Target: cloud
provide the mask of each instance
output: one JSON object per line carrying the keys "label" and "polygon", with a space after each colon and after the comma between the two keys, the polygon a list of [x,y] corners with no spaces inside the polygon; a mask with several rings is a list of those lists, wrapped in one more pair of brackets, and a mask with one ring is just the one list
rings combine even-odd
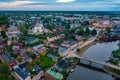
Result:
{"label": "cloud", "polygon": [[74,2],[76,0],[57,0],[56,2],[64,3],[65,1],[65,3],[68,2]]}
{"label": "cloud", "polygon": [[[99,0],[101,1],[95,0],[0,0],[0,9],[4,9],[2,10],[7,9],[5,10],[10,9],[14,9],[23,10],[27,9],[32,10],[80,10],[78,11],[83,10],[106,10],[115,9],[119,10],[118,9],[120,10],[120,0]],[[5,2],[6,1],[8,2]]]}

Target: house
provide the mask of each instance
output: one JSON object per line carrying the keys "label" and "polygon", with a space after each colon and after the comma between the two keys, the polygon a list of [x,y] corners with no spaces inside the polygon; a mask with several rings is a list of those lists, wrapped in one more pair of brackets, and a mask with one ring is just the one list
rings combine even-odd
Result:
{"label": "house", "polygon": [[17,26],[11,25],[10,26],[7,30],[6,34],[8,38],[8,45],[12,44],[10,43],[14,43],[18,42],[18,40],[20,37],[21,32],[20,31]]}
{"label": "house", "polygon": [[22,68],[18,65],[17,65],[13,67],[14,73],[16,77],[17,80],[31,80],[31,77],[28,70]]}
{"label": "house", "polygon": [[53,68],[60,72],[63,70],[62,68],[57,65],[54,65]]}
{"label": "house", "polygon": [[62,80],[63,79],[63,75],[61,73],[55,72],[51,70],[47,70],[44,75],[46,80]]}
{"label": "house", "polygon": [[51,58],[53,61],[57,62],[58,61],[58,57],[55,56],[51,54],[47,54],[47,57]]}
{"label": "house", "polygon": [[26,53],[24,49],[20,49],[18,54],[22,57],[24,57]]}
{"label": "house", "polygon": [[48,45],[49,46],[54,49],[59,47],[58,43],[55,41],[51,41],[53,42],[49,42]]}
{"label": "house", "polygon": [[37,52],[41,52],[45,50],[46,49],[43,44],[39,44],[41,45],[37,45],[33,47],[33,51],[34,50]]}
{"label": "house", "polygon": [[4,50],[4,46],[0,45],[0,52],[1,54]]}
{"label": "house", "polygon": [[63,57],[67,55],[69,51],[69,48],[65,46],[60,46],[58,50],[59,54],[59,55]]}
{"label": "house", "polygon": [[43,75],[43,72],[41,68],[36,64],[33,66],[33,71],[37,72],[36,73],[36,75],[31,79],[34,80],[40,80]]}
{"label": "house", "polygon": [[56,40],[57,39],[56,35],[50,35],[47,37],[47,41],[51,42],[52,41]]}
{"label": "house", "polygon": [[26,36],[26,39],[25,44],[30,44],[35,42],[39,40],[38,38],[34,37],[32,37]]}
{"label": "house", "polygon": [[1,25],[0,27],[0,31],[5,31],[6,29],[6,25]]}
{"label": "house", "polygon": [[11,54],[7,53],[3,53],[2,56],[2,57],[10,66],[14,66],[15,64],[16,63],[14,58],[9,55]]}
{"label": "house", "polygon": [[18,46],[13,46],[12,49],[13,51],[17,51],[21,48]]}
{"label": "house", "polygon": [[70,71],[69,70],[70,65],[68,64],[73,64],[73,60],[72,60],[69,58],[65,58],[65,59],[58,62],[57,62],[56,66],[58,66],[60,70],[65,69],[66,71]]}
{"label": "house", "polygon": [[59,39],[64,39],[65,38],[65,34],[61,34],[56,37]]}
{"label": "house", "polygon": [[118,36],[120,36],[120,24],[115,24],[115,26],[113,28],[113,32]]}
{"label": "house", "polygon": [[70,41],[68,44],[70,49],[72,50],[77,47],[77,41]]}
{"label": "house", "polygon": [[83,44],[83,40],[81,39],[77,41],[77,46],[79,46]]}
{"label": "house", "polygon": [[34,51],[33,47],[29,47],[31,46],[25,48],[26,53],[27,52],[30,53],[34,53]]}
{"label": "house", "polygon": [[24,59],[26,59],[24,60],[31,63],[32,62],[32,58],[28,55],[25,55]]}

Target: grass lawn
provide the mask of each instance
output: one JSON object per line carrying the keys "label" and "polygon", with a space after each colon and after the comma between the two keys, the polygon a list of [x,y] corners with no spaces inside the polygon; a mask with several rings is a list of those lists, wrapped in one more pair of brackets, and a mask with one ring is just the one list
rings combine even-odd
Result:
{"label": "grass lawn", "polygon": [[82,55],[82,53],[88,49],[90,47],[95,44],[99,42],[100,41],[95,41],[91,43],[79,49],[81,50],[80,51],[75,53],[78,55]]}
{"label": "grass lawn", "polygon": [[34,62],[39,65],[42,69],[46,69],[49,68],[54,65],[54,61],[47,57],[47,56],[44,56],[40,57],[40,58],[35,60]]}

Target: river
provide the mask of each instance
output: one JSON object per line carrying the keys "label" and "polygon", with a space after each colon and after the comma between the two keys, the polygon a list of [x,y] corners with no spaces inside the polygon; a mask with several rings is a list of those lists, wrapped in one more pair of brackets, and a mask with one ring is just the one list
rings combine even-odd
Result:
{"label": "river", "polygon": [[[114,50],[118,49],[117,43],[119,42],[117,41],[115,42],[102,43],[98,43],[92,46],[85,51],[82,55],[82,56],[87,57],[91,59],[102,61],[104,62],[108,60],[110,55],[112,54],[110,53]],[[79,65],[77,65],[74,72],[69,74],[67,78],[67,80],[114,80],[116,79],[109,74],[97,71],[97,70],[90,69]]]}

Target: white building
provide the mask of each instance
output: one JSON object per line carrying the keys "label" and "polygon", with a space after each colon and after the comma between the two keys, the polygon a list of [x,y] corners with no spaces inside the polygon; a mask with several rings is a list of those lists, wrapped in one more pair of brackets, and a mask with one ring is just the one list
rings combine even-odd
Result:
{"label": "white building", "polygon": [[31,27],[30,26],[30,31],[35,34],[41,34],[43,31],[43,24],[38,23],[38,21],[34,21]]}

